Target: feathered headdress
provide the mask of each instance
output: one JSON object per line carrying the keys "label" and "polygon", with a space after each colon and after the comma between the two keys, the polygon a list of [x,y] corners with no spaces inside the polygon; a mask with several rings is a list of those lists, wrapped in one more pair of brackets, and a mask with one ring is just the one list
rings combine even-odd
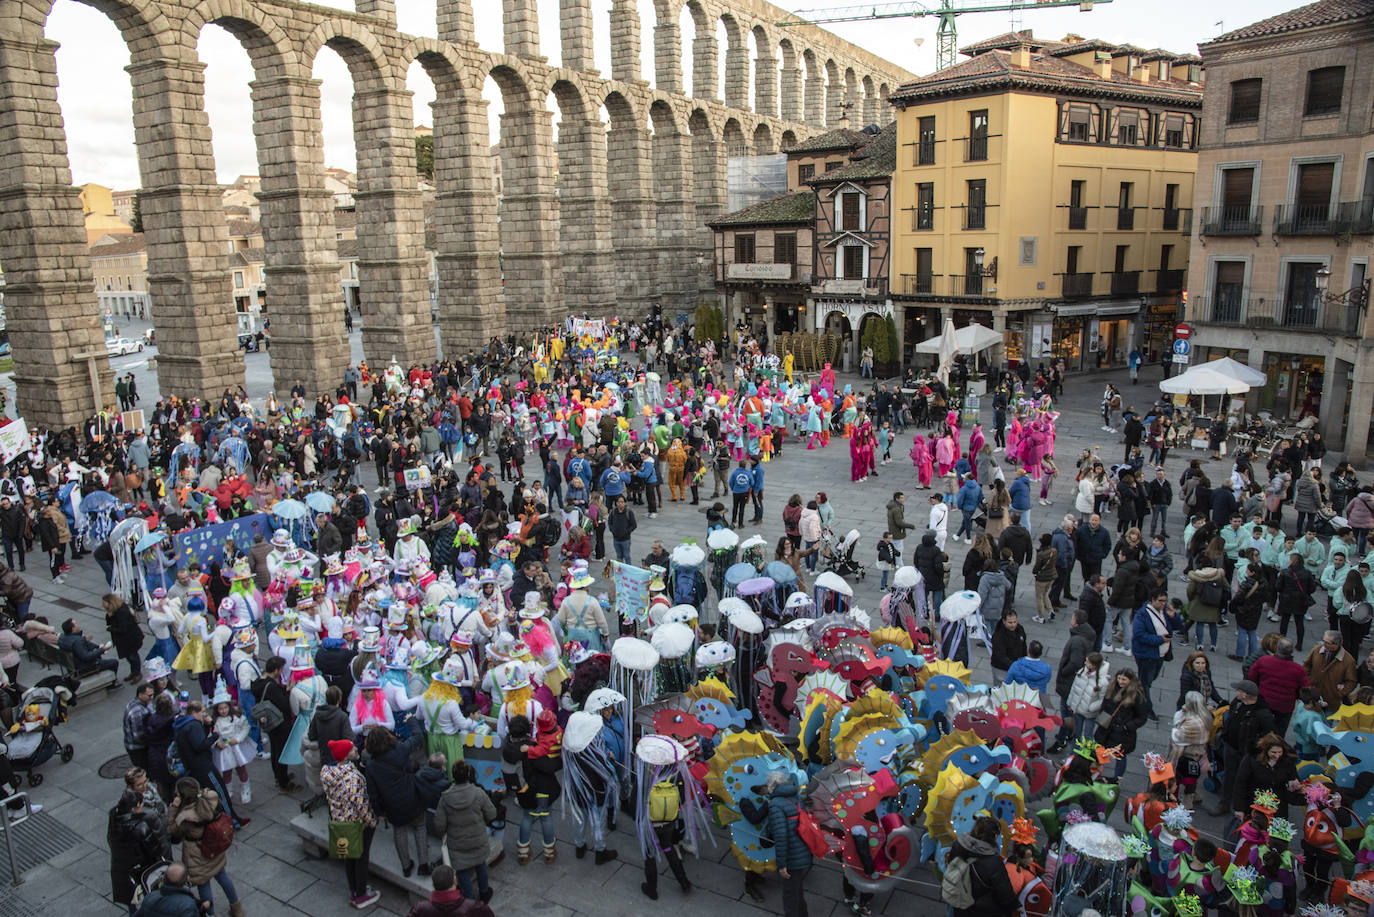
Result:
{"label": "feathered headdress", "polygon": [[1142,755],[1142,759],[1149,774],[1151,784],[1165,782],[1175,777],[1174,767],[1159,752],[1151,751]]}
{"label": "feathered headdress", "polygon": [[1010,829],[1011,840],[1015,844],[1035,845],[1039,834],[1034,824],[1028,819],[1019,816],[1011,822]]}

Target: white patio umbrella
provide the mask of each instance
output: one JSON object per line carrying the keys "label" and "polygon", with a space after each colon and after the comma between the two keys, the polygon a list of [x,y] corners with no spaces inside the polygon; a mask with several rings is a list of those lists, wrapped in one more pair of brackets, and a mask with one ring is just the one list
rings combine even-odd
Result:
{"label": "white patio umbrella", "polygon": [[1184,372],[1158,383],[1161,391],[1172,394],[1194,394],[1198,395],[1243,394],[1251,388],[1250,384],[1212,367],[1211,362],[1193,366]]}
{"label": "white patio umbrella", "polygon": [[1218,359],[1209,361],[1201,365],[1220,372],[1242,381],[1253,387],[1261,386],[1267,383],[1267,376],[1262,372],[1229,357],[1223,357]]}
{"label": "white patio umbrella", "polygon": [[954,331],[952,320],[947,320],[941,335],[919,343],[915,349],[917,353],[944,354],[947,341],[953,339],[955,352],[970,356],[1004,342],[1001,334],[985,326],[978,324],[971,324]]}

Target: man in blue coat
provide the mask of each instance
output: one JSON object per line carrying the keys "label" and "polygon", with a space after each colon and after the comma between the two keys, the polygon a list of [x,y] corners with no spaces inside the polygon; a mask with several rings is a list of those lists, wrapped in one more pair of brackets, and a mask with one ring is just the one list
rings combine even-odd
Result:
{"label": "man in blue coat", "polygon": [[625,491],[625,480],[622,476],[622,466],[618,458],[612,466],[603,472],[600,479],[600,486],[606,498],[608,505],[613,505],[616,497],[623,495]]}
{"label": "man in blue coat", "polygon": [[964,475],[963,483],[955,497],[955,506],[962,513],[961,524],[952,539],[957,542],[962,538],[967,542],[971,542],[973,531],[973,522],[983,498],[982,488],[973,477],[971,473]]}
{"label": "man in blue coat", "polygon": [[1151,720],[1157,719],[1150,697],[1150,687],[1162,670],[1164,658],[1170,651],[1171,631],[1184,629],[1183,620],[1170,608],[1167,591],[1158,590],[1149,602],[1136,611],[1133,619],[1131,650],[1137,664],[1137,669],[1145,695],[1146,705]]}
{"label": "man in blue coat", "polygon": [[1076,554],[1073,534],[1075,526],[1072,515],[1066,515],[1061,525],[1052,532],[1051,546],[1056,550],[1056,578],[1051,587],[1049,596],[1052,606],[1058,609],[1067,607],[1061,599],[1067,598],[1071,600],[1075,597],[1069,593],[1069,579]]}
{"label": "man in blue coat", "polygon": [[761,461],[755,457],[752,463],[752,484],[751,495],[754,511],[752,522],[755,525],[760,525],[763,517],[764,472]]}
{"label": "man in blue coat", "polygon": [[745,520],[745,511],[749,501],[749,496],[754,484],[754,476],[742,459],[738,465],[730,474],[728,482],[732,498],[732,508],[731,525],[735,528],[743,527]]}
{"label": "man in blue coat", "polygon": [[1021,523],[1027,532],[1031,532],[1031,488],[1030,479],[1025,469],[1018,469],[1017,476],[1008,489],[1011,502],[1011,510],[1021,514]]}

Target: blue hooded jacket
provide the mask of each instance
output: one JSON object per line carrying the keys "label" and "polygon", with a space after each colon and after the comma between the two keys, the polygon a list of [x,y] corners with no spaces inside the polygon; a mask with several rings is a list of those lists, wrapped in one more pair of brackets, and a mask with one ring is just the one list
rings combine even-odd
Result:
{"label": "blue hooded jacket", "polygon": [[982,488],[976,481],[969,479],[963,483],[955,497],[955,507],[964,512],[976,512],[983,498]]}

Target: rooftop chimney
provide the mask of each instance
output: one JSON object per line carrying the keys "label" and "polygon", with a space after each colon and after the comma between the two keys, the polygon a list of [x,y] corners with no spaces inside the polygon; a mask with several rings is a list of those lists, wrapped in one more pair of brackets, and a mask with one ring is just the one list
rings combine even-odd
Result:
{"label": "rooftop chimney", "polygon": [[1010,57],[1011,66],[1021,69],[1029,69],[1031,62],[1031,49],[1028,44],[1022,43],[1012,49]]}

